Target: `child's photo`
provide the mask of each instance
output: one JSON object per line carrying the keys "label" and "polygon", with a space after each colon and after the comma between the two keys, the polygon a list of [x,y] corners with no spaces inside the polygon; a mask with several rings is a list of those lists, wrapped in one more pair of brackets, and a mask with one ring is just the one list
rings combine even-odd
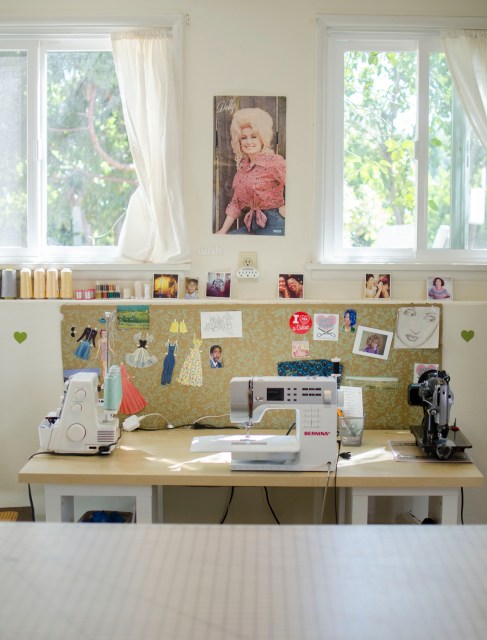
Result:
{"label": "child's photo", "polygon": [[198,299],[199,294],[198,285],[199,287],[199,282],[198,278],[186,277],[185,280],[185,288],[184,299]]}
{"label": "child's photo", "polygon": [[227,272],[209,272],[208,277],[206,291],[207,297],[230,297],[231,283],[231,273]]}

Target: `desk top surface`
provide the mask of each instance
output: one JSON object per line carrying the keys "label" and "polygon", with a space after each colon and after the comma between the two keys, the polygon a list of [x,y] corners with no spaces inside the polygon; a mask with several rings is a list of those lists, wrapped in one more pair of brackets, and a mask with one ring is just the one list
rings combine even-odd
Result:
{"label": "desk top surface", "polygon": [[3,638],[47,637],[51,640],[103,638],[158,640],[190,640],[198,638],[253,640],[314,640],[321,638],[380,640],[484,638],[487,625],[487,526],[458,527],[384,526],[293,526],[143,525],[0,523],[0,612]]}
{"label": "desk top surface", "polygon": [[[207,432],[182,429],[175,430],[123,432],[117,448],[107,456],[71,456],[40,454],[29,460],[19,472],[19,481],[24,483],[59,484],[145,485],[234,486],[268,486],[323,487],[327,482],[327,472],[311,472],[230,471],[230,453],[197,453],[189,451],[192,438]],[[340,460],[336,477],[330,481],[338,487],[447,487],[482,487],[485,478],[474,463],[429,462],[396,462],[387,442],[391,440],[413,440],[408,431],[364,431],[362,446],[342,449],[353,453],[350,460]],[[220,430],[222,434],[236,433],[231,430]]]}

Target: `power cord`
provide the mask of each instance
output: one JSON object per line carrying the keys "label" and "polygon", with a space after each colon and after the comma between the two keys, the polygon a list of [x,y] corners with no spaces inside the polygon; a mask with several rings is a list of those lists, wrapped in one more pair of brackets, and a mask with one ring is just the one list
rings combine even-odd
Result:
{"label": "power cord", "polygon": [[160,416],[166,421],[168,430],[169,429],[175,428],[164,415],[159,413],[150,413],[142,416],[132,415],[125,419],[122,425],[123,430],[128,431],[132,431],[139,428],[141,423],[145,418],[153,416]]}

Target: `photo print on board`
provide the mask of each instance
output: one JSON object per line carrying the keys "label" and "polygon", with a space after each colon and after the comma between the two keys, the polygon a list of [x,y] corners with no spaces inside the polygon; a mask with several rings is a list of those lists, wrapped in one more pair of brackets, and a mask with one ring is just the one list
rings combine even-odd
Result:
{"label": "photo print on board", "polygon": [[270,237],[285,236],[286,136],[286,97],[246,96],[215,96],[214,101],[214,150],[213,183],[214,200],[213,215],[213,233],[224,234],[264,235]]}

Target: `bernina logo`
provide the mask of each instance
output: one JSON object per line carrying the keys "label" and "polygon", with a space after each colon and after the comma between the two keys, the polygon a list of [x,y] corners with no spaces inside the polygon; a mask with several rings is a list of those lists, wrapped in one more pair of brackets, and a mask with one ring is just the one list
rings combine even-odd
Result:
{"label": "bernina logo", "polygon": [[305,431],[304,434],[304,436],[329,436],[331,433],[332,432],[324,431]]}

